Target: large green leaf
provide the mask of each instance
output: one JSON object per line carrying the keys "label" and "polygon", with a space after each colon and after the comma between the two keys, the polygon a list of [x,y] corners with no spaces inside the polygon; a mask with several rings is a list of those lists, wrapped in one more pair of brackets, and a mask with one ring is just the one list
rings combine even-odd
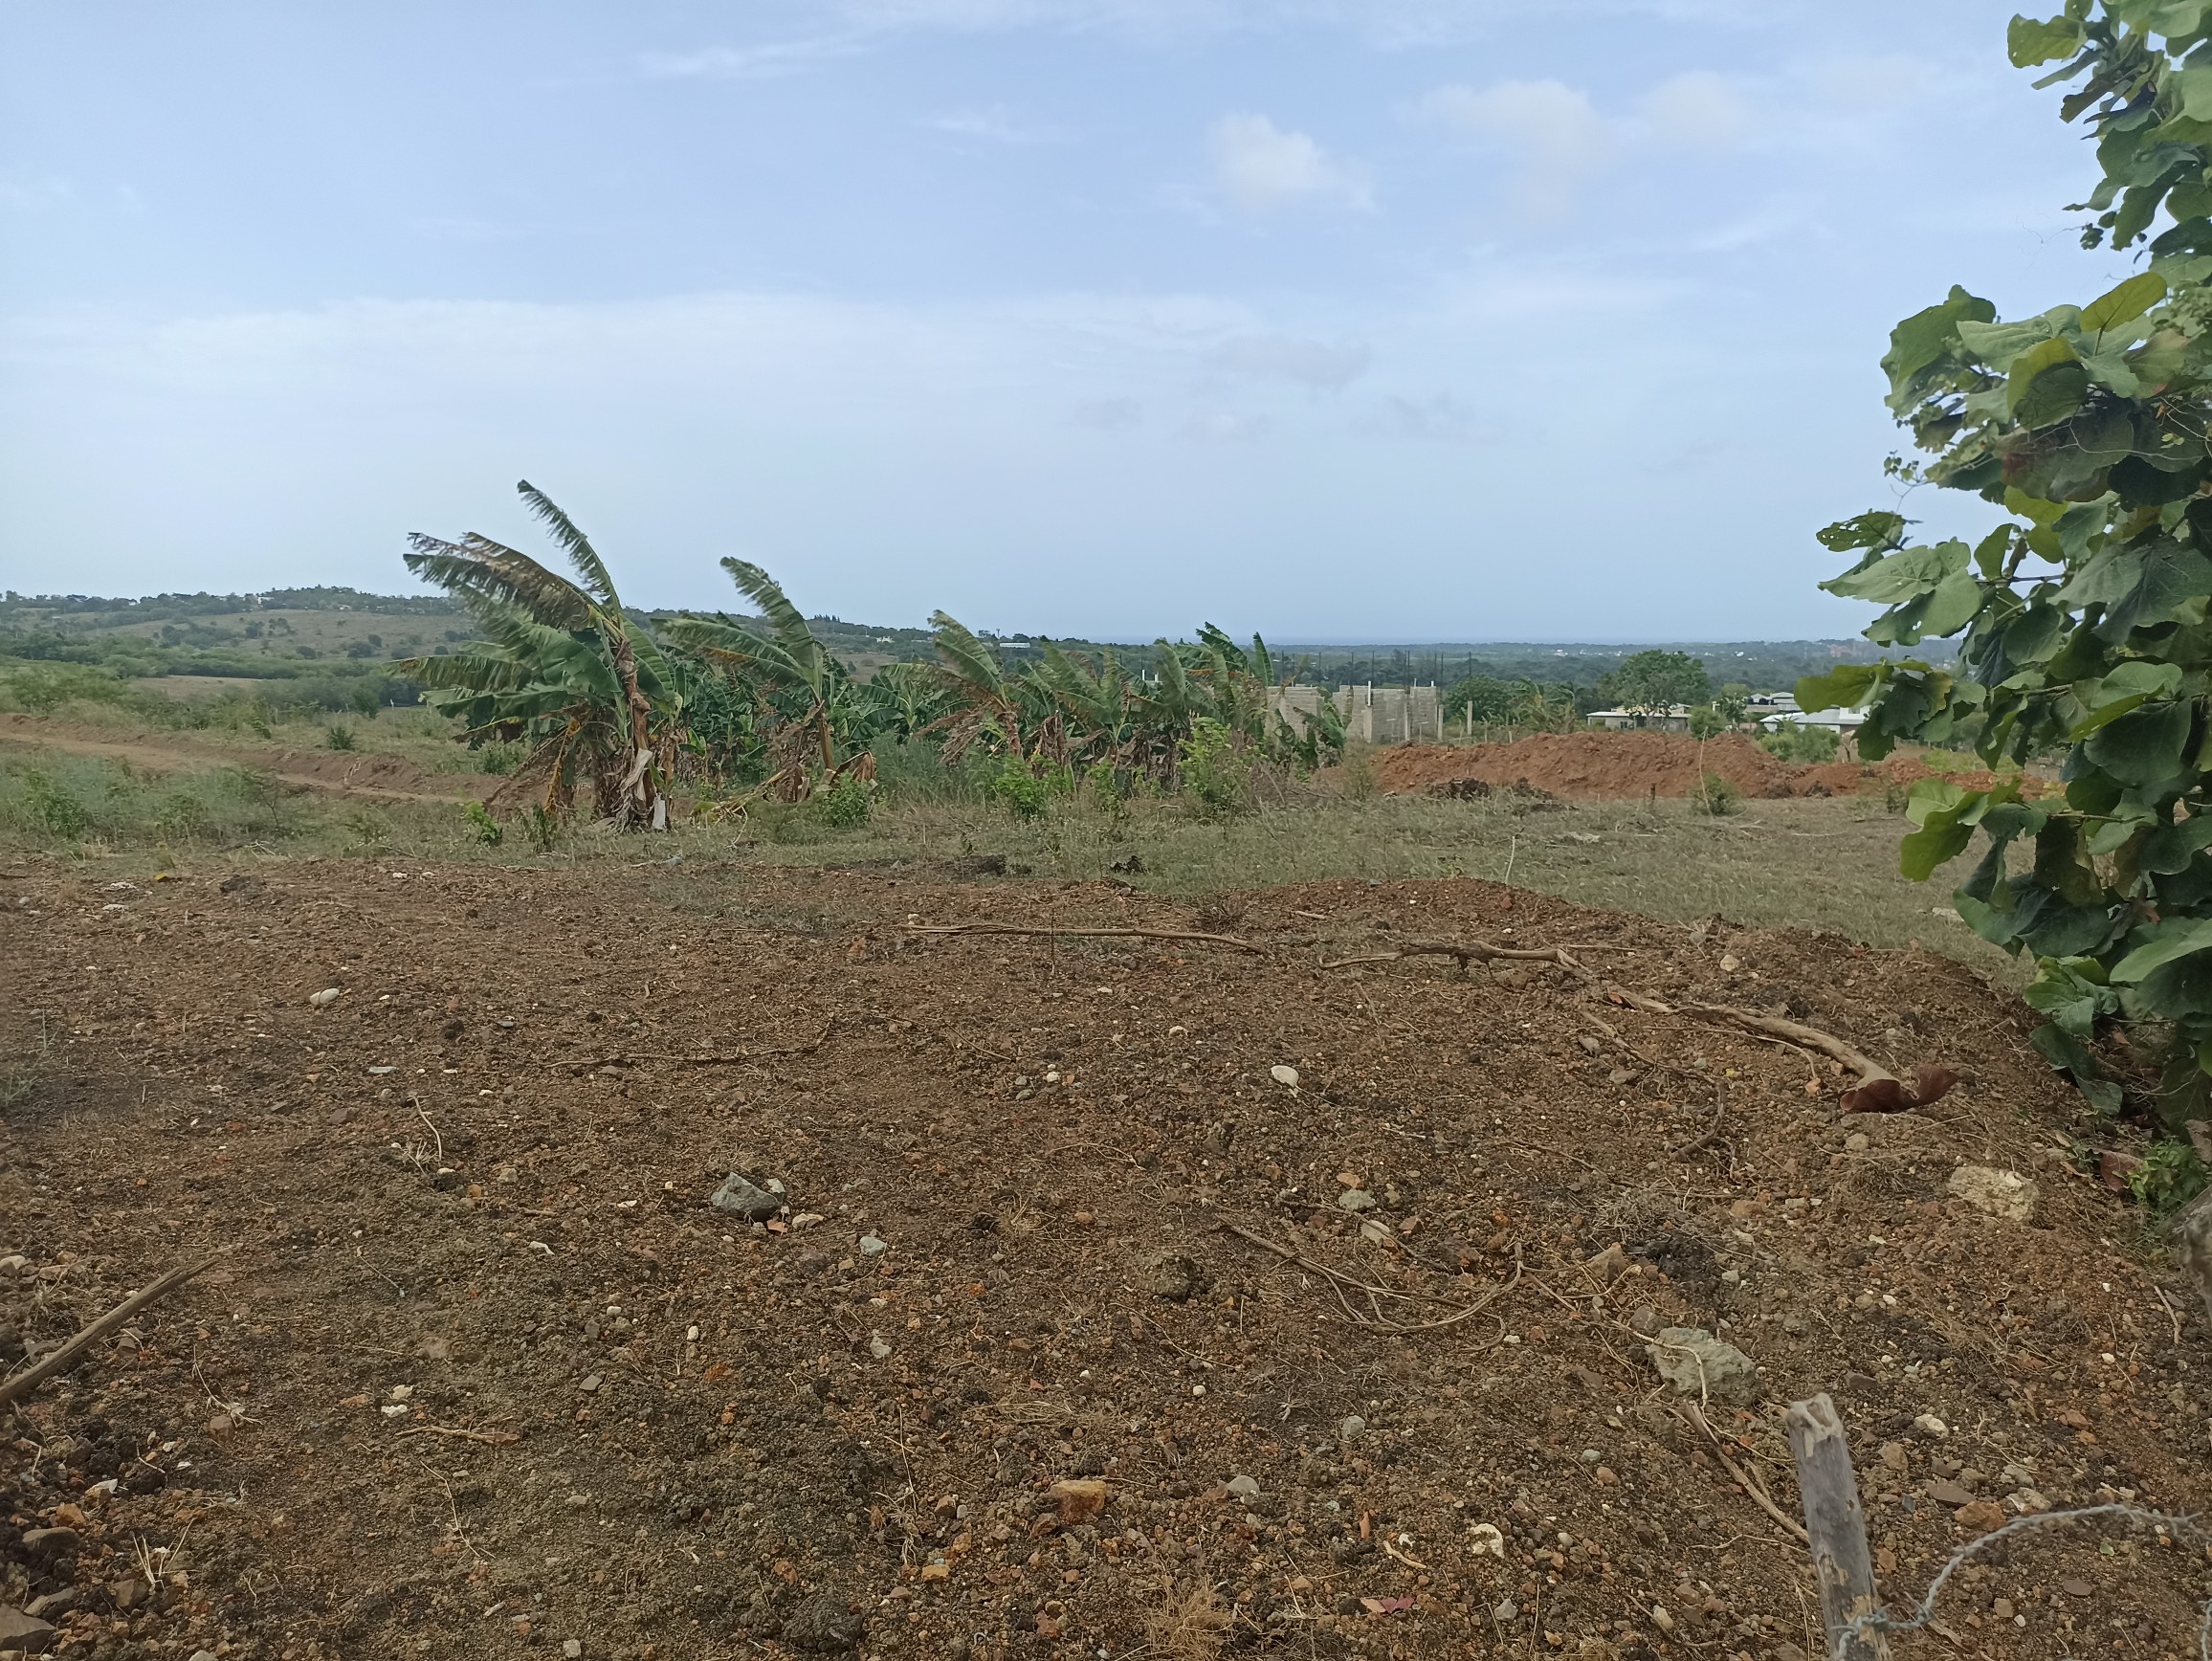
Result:
{"label": "large green leaf", "polygon": [[2185,770],[2184,751],[2191,730],[2193,711],[2187,703],[2159,702],[2133,710],[2090,735],[2084,744],[2084,754],[2103,771],[2127,786],[2154,786],[2177,777]]}
{"label": "large green leaf", "polygon": [[2081,24],[2070,16],[2063,14],[2047,20],[2036,20],[2024,16],[2013,16],[2007,28],[2007,54],[2015,68],[2027,68],[2069,55],[2079,49],[2082,39]]}
{"label": "large green leaf", "polygon": [[2079,325],[2085,333],[2098,334],[2140,318],[2166,295],[2167,279],[2154,272],[2144,272],[2129,277],[2083,309]]}
{"label": "large green leaf", "polygon": [[2111,970],[2110,980],[2123,984],[2138,981],[2160,965],[2212,947],[2212,917],[2169,919],[2134,938],[2136,943]]}
{"label": "large green leaf", "polygon": [[1897,550],[1864,569],[1844,574],[1819,586],[1842,597],[1867,600],[1879,604],[1895,604],[1935,590],[1946,580],[1967,570],[1970,551],[1966,543],[1955,540],[1936,544],[1921,544]]}
{"label": "large green leaf", "polygon": [[1849,709],[1861,706],[1879,681],[1880,672],[1870,665],[1841,665],[1827,675],[1803,677],[1796,683],[1795,694],[1801,708],[1809,713],[1837,708]]}

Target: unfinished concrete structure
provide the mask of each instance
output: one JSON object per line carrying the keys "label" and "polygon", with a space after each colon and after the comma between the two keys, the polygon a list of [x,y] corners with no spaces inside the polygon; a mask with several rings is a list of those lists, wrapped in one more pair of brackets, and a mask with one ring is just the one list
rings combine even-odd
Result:
{"label": "unfinished concrete structure", "polygon": [[1309,720],[1318,714],[1322,699],[1329,697],[1341,720],[1348,740],[1368,743],[1440,742],[1443,737],[1442,700],[1434,684],[1403,687],[1339,686],[1332,697],[1316,686],[1288,686],[1270,690],[1270,708],[1302,737]]}

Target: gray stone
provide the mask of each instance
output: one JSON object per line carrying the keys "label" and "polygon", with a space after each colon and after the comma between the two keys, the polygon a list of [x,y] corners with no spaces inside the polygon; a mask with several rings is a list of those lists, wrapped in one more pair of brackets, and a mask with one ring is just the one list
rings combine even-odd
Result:
{"label": "gray stone", "polygon": [[49,1559],[77,1552],[81,1539],[75,1530],[65,1527],[46,1527],[27,1530],[20,1536],[23,1548],[33,1559]]}
{"label": "gray stone", "polygon": [[1363,1189],[1354,1188],[1339,1193],[1337,1200],[1338,1207],[1348,1212],[1360,1213],[1375,1210],[1379,1203],[1373,1194]]}
{"label": "gray stone", "polygon": [[776,1217],[782,1209],[783,1202],[776,1196],[757,1186],[740,1174],[731,1173],[711,1197],[711,1205],[750,1221],[763,1221]]}
{"label": "gray stone", "polygon": [[33,1617],[14,1607],[0,1605],[0,1650],[19,1650],[27,1654],[43,1654],[58,1637],[58,1629],[50,1623]]}
{"label": "gray stone", "polygon": [[1500,1624],[1509,1623],[1516,1620],[1520,1612],[1517,1606],[1512,1599],[1508,1598],[1497,1605],[1492,1612],[1494,1620]]}
{"label": "gray stone", "polygon": [[802,1602],[784,1622],[781,1635],[785,1643],[801,1651],[812,1653],[838,1653],[856,1649],[863,1630],[863,1619],[851,1611],[846,1598],[841,1594],[825,1592]]}
{"label": "gray stone", "polygon": [[1701,1329],[1670,1327],[1659,1332],[1646,1352],[1657,1369],[1677,1393],[1733,1406],[1750,1406],[1759,1400],[1764,1390],[1754,1362],[1740,1350]]}
{"label": "gray stone", "polygon": [[1241,1499],[1255,1499],[1261,1495],[1262,1490],[1257,1479],[1248,1474],[1241,1474],[1231,1478],[1226,1485],[1227,1494]]}
{"label": "gray stone", "polygon": [[1340,1444],[1348,1446],[1365,1433],[1368,1428],[1366,1420],[1358,1415],[1348,1415],[1340,1423],[1338,1439]]}
{"label": "gray stone", "polygon": [[858,1248],[862,1255],[871,1257],[879,1255],[889,1250],[889,1243],[871,1233],[859,1237]]}

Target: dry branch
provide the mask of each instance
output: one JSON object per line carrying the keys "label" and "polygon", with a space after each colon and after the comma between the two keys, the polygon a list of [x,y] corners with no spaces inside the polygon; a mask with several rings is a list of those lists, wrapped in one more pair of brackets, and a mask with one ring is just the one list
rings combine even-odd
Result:
{"label": "dry branch", "polygon": [[1264,956],[1267,948],[1235,937],[1199,932],[1126,927],[1105,928],[1052,926],[1044,927],[981,921],[944,925],[905,925],[903,933],[926,935],[988,934],[995,935],[1133,939],[1214,944]]}
{"label": "dry branch", "polygon": [[[1225,1221],[1217,1226],[1326,1280],[1353,1324],[1368,1329],[1405,1335],[1454,1326],[1481,1313],[1516,1286],[1523,1270],[1517,1253],[1512,1276],[1471,1304],[1463,1305],[1434,1295],[1406,1293],[1352,1277],[1289,1249],[1240,1224]],[[1382,1313],[1382,1300],[1387,1298],[1408,1303],[1442,1304],[1454,1312],[1439,1319],[1408,1323],[1392,1320]],[[1347,1288],[1364,1296],[1374,1315],[1362,1316],[1344,1296]]]}
{"label": "dry branch", "polygon": [[51,1355],[19,1375],[0,1383],[0,1406],[4,1406],[25,1396],[48,1379],[72,1369],[98,1340],[119,1327],[142,1310],[217,1262],[219,1253],[188,1267],[172,1270],[129,1297],[76,1335]]}
{"label": "dry branch", "polygon": [[1361,963],[1392,961],[1414,956],[1450,956],[1463,970],[1470,961],[1529,961],[1550,963],[1582,976],[1586,982],[1592,977],[1563,947],[1512,948],[1473,940],[1419,939],[1407,941],[1389,951],[1324,962],[1317,966],[1326,970]]}

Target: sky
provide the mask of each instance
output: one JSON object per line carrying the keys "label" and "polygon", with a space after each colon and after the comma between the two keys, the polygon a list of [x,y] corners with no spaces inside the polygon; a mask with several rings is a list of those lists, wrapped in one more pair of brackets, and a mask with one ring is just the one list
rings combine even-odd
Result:
{"label": "sky", "polygon": [[[807,611],[914,626],[940,607],[977,629],[1135,640],[1218,624],[1295,640],[1719,639],[1847,635],[1870,614],[1814,587],[1838,565],[1811,538],[1829,520],[1894,501],[1881,460],[1899,446],[1877,365],[1892,322],[1963,282],[2011,316],[2092,298],[2130,268],[2073,233],[2093,169],[2079,136],[2003,57],[2007,6],[1969,0],[380,0],[376,6],[23,0],[0,10],[0,586],[34,593],[245,590],[319,582],[408,592],[404,534],[476,531],[545,552],[513,488],[528,477],[588,530],[633,605],[740,609],[719,558],[764,564]],[[1905,506],[1935,535],[1988,522],[1985,504],[1919,492]]]}

